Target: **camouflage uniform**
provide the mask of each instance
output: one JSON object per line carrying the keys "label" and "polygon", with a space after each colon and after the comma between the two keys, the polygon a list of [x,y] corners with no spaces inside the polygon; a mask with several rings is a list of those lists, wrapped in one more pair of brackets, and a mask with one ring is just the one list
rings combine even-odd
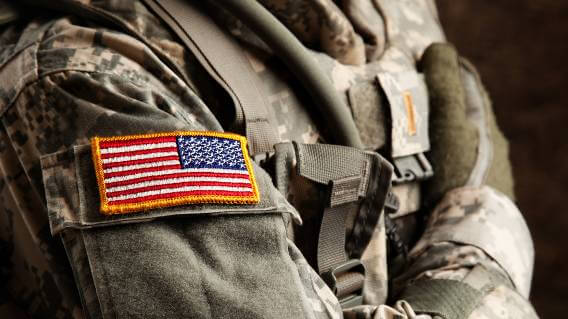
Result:
{"label": "camouflage uniform", "polygon": [[[405,293],[428,279],[451,280],[485,293],[472,306],[471,318],[533,318],[537,317],[528,301],[534,249],[521,214],[509,198],[486,184],[488,165],[481,154],[467,184],[448,192],[430,213],[424,230],[398,271],[387,271],[387,243],[384,217],[372,231],[372,239],[361,257],[368,270],[364,294],[366,305],[341,311],[337,299],[314,271],[290,237],[299,236],[289,228],[289,219],[309,221],[317,207],[318,190],[294,175],[284,198],[272,185],[270,177],[256,165],[262,202],[253,206],[197,205],[109,219],[99,215],[92,195],[96,189],[87,145],[90,137],[182,130],[222,131],[230,126],[233,109],[226,95],[160,20],[138,1],[66,1],[68,12],[82,12],[75,15],[41,11],[10,24],[0,35],[0,267],[1,280],[0,313],[1,318],[145,317],[404,318],[431,318],[437,315],[420,311],[420,301]],[[326,70],[336,89],[348,99],[365,144],[372,151],[392,143],[401,143],[401,148],[413,146],[385,132],[385,114],[349,100],[348,96],[365,96],[365,83],[375,80],[376,74],[397,74],[413,69],[429,44],[445,40],[432,1],[343,1],[341,10],[330,0],[298,1],[260,0],[310,49],[315,60]],[[305,106],[309,104],[305,92],[295,86],[288,71],[253,33],[225,12],[215,12],[215,18],[226,22],[231,32],[241,40],[252,66],[263,81],[281,141],[324,142],[328,128]],[[405,233],[420,234],[408,216],[392,216]],[[464,68],[465,77],[480,85],[474,73]],[[407,189],[399,193],[412,197],[415,191]],[[391,301],[401,293],[408,300]]]}

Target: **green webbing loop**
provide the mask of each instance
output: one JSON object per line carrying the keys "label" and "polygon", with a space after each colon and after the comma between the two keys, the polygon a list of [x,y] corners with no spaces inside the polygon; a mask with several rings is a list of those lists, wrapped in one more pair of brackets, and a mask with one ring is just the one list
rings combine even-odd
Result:
{"label": "green webbing loop", "polygon": [[407,287],[399,297],[399,299],[407,301],[416,313],[422,313],[440,317],[444,319],[460,319],[467,318],[484,296],[484,293],[475,289],[469,285],[455,280],[435,279],[419,280]]}

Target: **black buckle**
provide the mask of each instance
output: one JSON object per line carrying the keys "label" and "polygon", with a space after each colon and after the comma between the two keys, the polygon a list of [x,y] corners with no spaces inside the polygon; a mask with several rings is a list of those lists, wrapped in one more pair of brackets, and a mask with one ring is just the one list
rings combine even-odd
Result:
{"label": "black buckle", "polygon": [[[357,259],[352,259],[334,268],[329,271],[322,274],[322,277],[326,283],[331,289],[335,295],[339,298],[338,293],[338,279],[344,274],[351,272],[357,272],[363,275],[363,279],[365,276],[365,268],[361,261]],[[343,309],[349,308],[361,305],[363,304],[363,297],[362,295],[363,291],[364,281],[359,288],[355,291],[350,293],[346,296],[339,299],[340,304]]]}
{"label": "black buckle", "polygon": [[412,155],[396,158],[393,160],[394,172],[393,184],[399,184],[411,182],[416,181],[421,181],[433,176],[434,173],[431,165],[423,153],[418,153]]}

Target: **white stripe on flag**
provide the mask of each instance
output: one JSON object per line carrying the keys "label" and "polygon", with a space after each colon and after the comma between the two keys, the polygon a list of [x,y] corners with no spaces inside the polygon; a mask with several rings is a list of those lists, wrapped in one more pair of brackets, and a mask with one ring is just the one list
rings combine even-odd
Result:
{"label": "white stripe on flag", "polygon": [[107,193],[120,191],[131,190],[144,187],[170,184],[188,182],[213,182],[236,183],[250,183],[249,179],[237,178],[231,178],[209,177],[182,177],[180,178],[172,178],[142,182],[123,186],[112,187],[106,189]]}
{"label": "white stripe on flag", "polygon": [[215,186],[185,186],[187,187],[182,187],[149,191],[139,193],[124,195],[108,198],[109,202],[115,201],[132,199],[141,197],[157,195],[174,193],[178,192],[201,191],[220,191],[243,192],[250,193],[252,188],[237,187]]}
{"label": "white stripe on flag", "polygon": [[168,156],[178,156],[178,152],[156,152],[154,153],[142,154],[130,156],[113,157],[104,159],[102,160],[103,164],[119,162],[135,160],[144,159],[154,158]]}
{"label": "white stripe on flag", "polygon": [[241,170],[219,169],[193,169],[170,169],[158,171],[138,173],[129,175],[122,176],[118,176],[107,178],[105,178],[105,183],[109,183],[116,182],[125,181],[133,179],[147,177],[164,175],[184,173],[198,172],[209,173],[232,174],[239,174],[248,175],[248,170]]}
{"label": "white stripe on flag", "polygon": [[161,143],[145,144],[126,146],[122,147],[113,147],[101,148],[100,151],[101,154],[117,153],[124,152],[141,150],[161,148],[170,147],[177,147],[177,143],[173,142],[165,142]]}
{"label": "white stripe on flag", "polygon": [[168,161],[161,161],[141,164],[122,166],[115,167],[104,169],[104,173],[106,174],[115,172],[119,172],[132,170],[144,168],[156,167],[168,165],[181,165],[179,160],[172,160]]}

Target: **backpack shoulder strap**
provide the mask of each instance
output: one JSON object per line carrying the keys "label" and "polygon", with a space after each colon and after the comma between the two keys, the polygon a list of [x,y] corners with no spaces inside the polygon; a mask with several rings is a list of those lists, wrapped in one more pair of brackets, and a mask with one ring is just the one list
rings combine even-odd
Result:
{"label": "backpack shoulder strap", "polygon": [[276,125],[270,125],[267,107],[268,98],[262,93],[260,80],[252,68],[242,49],[233,37],[228,34],[217,25],[190,1],[178,0],[143,0],[147,5],[165,22],[195,56],[209,74],[231,97],[236,107],[236,124],[244,125],[251,155],[273,152],[273,145],[279,142],[278,135],[275,130]]}

